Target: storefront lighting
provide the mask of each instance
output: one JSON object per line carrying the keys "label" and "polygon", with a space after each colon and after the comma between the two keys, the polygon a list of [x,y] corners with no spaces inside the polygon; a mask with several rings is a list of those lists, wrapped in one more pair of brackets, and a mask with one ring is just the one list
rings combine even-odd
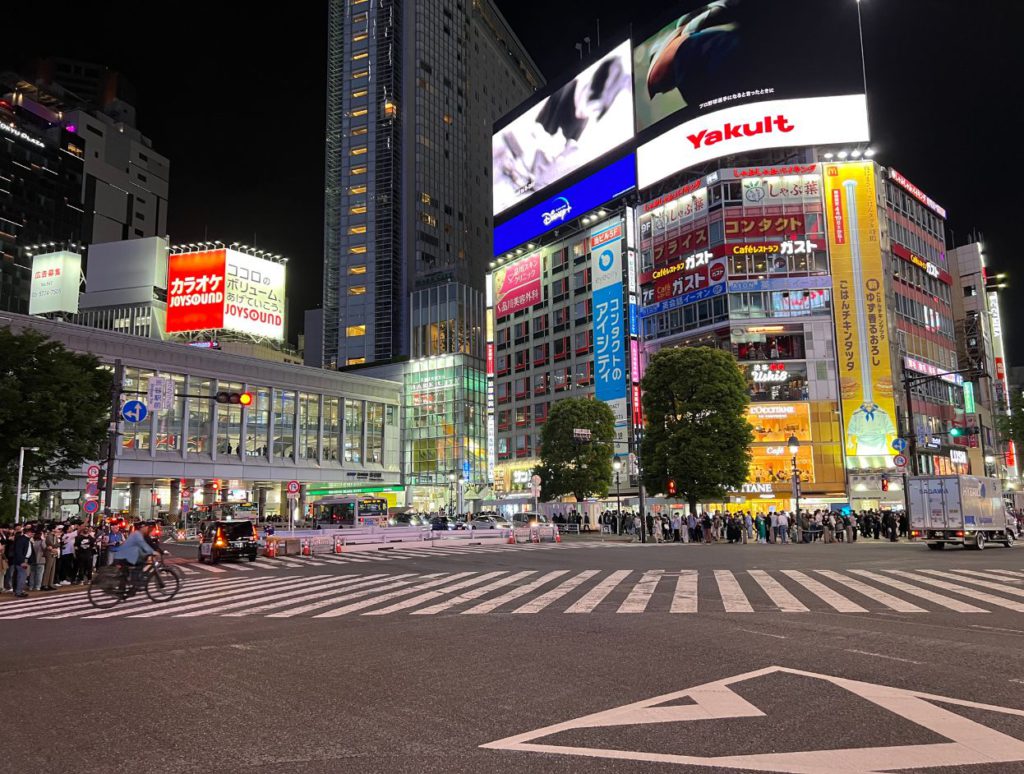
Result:
{"label": "storefront lighting", "polygon": [[862,152],[858,149],[854,149],[851,153],[852,158],[860,158]]}
{"label": "storefront lighting", "polygon": [[830,160],[830,159],[834,158],[834,154],[831,152],[826,152],[823,156],[826,160]]}
{"label": "storefront lighting", "polygon": [[844,151],[841,151],[837,154],[838,158],[842,160],[847,158],[848,156],[849,155],[847,151],[843,150]]}
{"label": "storefront lighting", "polygon": [[873,148],[869,148],[864,151],[864,156],[867,158],[872,158],[875,154],[875,152]]}

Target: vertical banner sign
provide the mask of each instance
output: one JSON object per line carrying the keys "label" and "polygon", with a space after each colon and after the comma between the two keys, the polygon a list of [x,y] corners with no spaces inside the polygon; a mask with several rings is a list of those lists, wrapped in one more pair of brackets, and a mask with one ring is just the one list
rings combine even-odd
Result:
{"label": "vertical banner sign", "polygon": [[826,165],[825,192],[828,214],[828,236],[833,274],[841,402],[845,424],[845,445],[847,469],[866,470],[892,467],[890,444],[897,435],[883,269],[875,185],[875,165],[871,162]]}
{"label": "vertical banner sign", "polygon": [[487,447],[487,483],[493,487],[495,474],[496,452],[495,393],[495,345],[494,341],[495,331],[492,284],[494,277],[488,275],[486,284],[487,290],[486,333],[486,395]]}
{"label": "vertical banner sign", "polygon": [[500,320],[520,310],[534,306],[541,301],[542,253],[536,253],[499,268],[494,272],[495,318]]}
{"label": "vertical banner sign", "polygon": [[596,399],[608,404],[615,416],[617,424],[627,422],[627,362],[625,348],[625,320],[623,296],[622,240],[624,235],[621,219],[599,225],[590,234],[594,322]]}

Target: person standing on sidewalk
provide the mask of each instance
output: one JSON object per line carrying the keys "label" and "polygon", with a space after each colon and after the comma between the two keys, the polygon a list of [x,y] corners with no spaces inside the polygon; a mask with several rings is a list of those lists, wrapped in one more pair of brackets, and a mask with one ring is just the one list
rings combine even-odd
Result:
{"label": "person standing on sidewalk", "polygon": [[75,541],[77,537],[77,531],[73,525],[69,524],[63,529],[59,571],[60,578],[57,585],[61,586],[65,585],[69,585],[74,581],[75,575]]}
{"label": "person standing on sidewalk", "polygon": [[55,527],[51,526],[45,533],[45,564],[42,581],[42,590],[52,590],[56,588],[56,580],[55,575],[60,554],[61,542],[58,531]]}
{"label": "person standing on sidewalk", "polygon": [[789,525],[789,518],[786,511],[780,511],[777,517],[778,537],[782,544],[786,544],[788,541]]}
{"label": "person standing on sidewalk", "polygon": [[47,552],[43,529],[41,526],[37,526],[31,538],[32,556],[31,561],[29,591],[40,591],[42,588],[42,582],[47,560]]}
{"label": "person standing on sidewalk", "polygon": [[13,589],[15,597],[23,598],[28,596],[26,589],[32,555],[32,545],[30,537],[25,534],[22,525],[17,525],[14,531],[12,559],[12,565],[15,570]]}
{"label": "person standing on sidewalk", "polygon": [[90,527],[84,525],[76,538],[75,547],[76,564],[77,568],[76,583],[82,583],[87,580],[91,582],[93,574],[93,565],[96,554],[96,539]]}

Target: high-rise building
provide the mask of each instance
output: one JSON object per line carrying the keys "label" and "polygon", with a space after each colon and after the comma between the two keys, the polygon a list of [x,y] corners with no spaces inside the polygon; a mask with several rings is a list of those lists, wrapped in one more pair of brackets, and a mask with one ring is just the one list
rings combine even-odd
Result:
{"label": "high-rise building", "polygon": [[[411,356],[415,337],[429,345],[420,355],[473,354],[467,320],[448,316],[447,309],[473,294],[482,311],[482,291],[491,242],[491,182],[490,139],[492,122],[525,99],[542,81],[541,75],[491,0],[379,0],[330,0],[329,11],[326,172],[323,365],[332,369]],[[423,313],[424,326],[455,324],[450,336],[414,332],[414,312],[437,303],[445,308]]]}
{"label": "high-rise building", "polygon": [[3,90],[0,94],[0,206],[0,310],[28,313],[31,273],[31,247],[43,243],[55,248],[72,247],[76,249],[83,237],[83,211],[80,203],[83,175],[84,141],[50,108],[23,95]]}

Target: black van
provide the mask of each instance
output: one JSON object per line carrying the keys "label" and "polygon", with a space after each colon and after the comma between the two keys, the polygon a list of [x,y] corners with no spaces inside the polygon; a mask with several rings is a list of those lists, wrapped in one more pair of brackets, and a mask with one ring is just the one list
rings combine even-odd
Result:
{"label": "black van", "polygon": [[254,523],[247,520],[209,521],[200,534],[200,542],[198,556],[199,563],[208,561],[214,563],[227,558],[240,559],[246,557],[252,562],[256,560],[258,551],[258,535]]}

